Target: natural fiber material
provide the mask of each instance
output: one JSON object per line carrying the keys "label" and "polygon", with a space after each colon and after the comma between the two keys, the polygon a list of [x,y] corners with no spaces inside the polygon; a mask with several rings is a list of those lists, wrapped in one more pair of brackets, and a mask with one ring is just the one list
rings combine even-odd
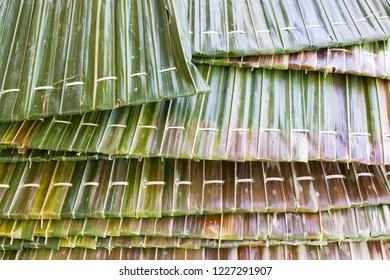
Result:
{"label": "natural fiber material", "polygon": [[161,157],[250,161],[260,160],[291,161],[325,160],[374,164],[390,164],[390,82],[386,80],[350,75],[324,74],[312,72],[257,69],[253,70],[230,67],[205,66],[200,69],[213,90],[209,94],[144,105],[121,108],[112,111],[96,112],[76,116],[47,118],[43,120],[0,124],[0,143],[8,147],[40,149],[55,151],[71,151],[83,153],[100,153],[108,155],[119,155],[131,157]]}
{"label": "natural fiber material", "polygon": [[372,260],[390,260],[390,243],[387,241],[370,241],[368,242],[348,242],[341,245],[334,243],[324,246],[318,246],[303,245],[297,246],[287,245],[263,247],[264,246],[247,246],[231,248],[213,248],[191,249],[171,249],[149,248],[120,248],[111,250],[102,248],[94,250],[77,248],[73,249],[67,248],[58,250],[30,249],[19,251],[9,251],[2,253],[0,250],[0,256],[4,260],[10,259],[29,260],[133,260]]}
{"label": "natural fiber material", "polygon": [[348,0],[344,1],[332,0],[321,1],[315,0],[287,0],[283,1],[265,0],[251,0],[244,3],[235,1],[222,1],[193,0],[188,13],[191,20],[191,30],[193,46],[193,54],[201,56],[228,57],[235,57],[252,55],[289,53],[328,47],[336,47],[388,39],[390,34],[390,22],[388,18],[390,10],[387,0],[378,0],[360,1]]}
{"label": "natural fiber material", "polygon": [[27,119],[37,119],[52,115],[78,114],[91,111],[112,109],[129,104],[138,104],[191,95],[209,90],[191,61],[180,37],[177,17],[185,15],[176,15],[170,1],[118,1],[108,0],[88,1],[84,0],[66,1],[26,1],[16,0],[0,2],[0,23],[4,22],[5,28],[0,30],[0,121],[15,121]]}
{"label": "natural fiber material", "polygon": [[357,207],[340,210],[332,210],[316,213],[276,213],[272,214],[258,213],[236,214],[232,213],[195,215],[173,217],[151,218],[92,219],[35,220],[0,220],[0,237],[33,241],[35,237],[68,239],[75,237],[107,238],[112,237],[146,237],[206,239],[240,241],[244,240],[251,241],[264,241],[263,245],[292,244],[324,244],[328,242],[360,241],[388,239],[390,235],[390,209],[388,204],[383,206]]}
{"label": "natural fiber material", "polygon": [[[4,251],[8,251],[28,249],[43,249],[58,250],[61,248],[67,248],[65,247],[61,247],[61,242],[62,240],[58,238],[46,238],[48,239],[38,237],[33,240],[25,240],[5,238],[0,238],[0,250]],[[88,247],[90,248],[88,249],[96,249],[94,248]],[[87,246],[82,247],[86,249]]]}
{"label": "natural fiber material", "polygon": [[[273,0],[221,1],[141,0],[0,1],[0,123],[0,202],[0,259],[130,259],[143,260],[176,259],[353,259],[390,259],[390,113],[389,60],[390,10],[388,0],[307,0]],[[197,62],[235,67],[199,66],[198,70],[191,62],[191,48]]]}
{"label": "natural fiber material", "polygon": [[318,71],[328,73],[337,73],[358,75],[376,77],[384,79],[390,79],[390,46],[389,41],[381,41],[373,43],[356,45],[345,47],[329,48],[288,54],[252,56],[246,56],[237,58],[229,57],[215,57],[211,58],[205,57],[193,57],[192,61],[198,64],[206,64],[220,66],[230,66],[244,68],[261,68],[286,70],[288,69],[310,71]]}
{"label": "natural fiber material", "polygon": [[248,162],[242,163],[218,161],[207,161],[146,159],[141,161],[121,159],[123,160],[95,160],[75,162],[53,161],[38,163],[0,163],[0,218],[27,219],[95,218],[134,217],[155,217],[210,213],[291,212],[313,212],[369,205],[390,204],[390,167],[371,166],[356,164],[328,163],[322,162],[296,163]]}
{"label": "natural fiber material", "polygon": [[[290,241],[270,240],[263,241],[251,240],[220,240],[204,239],[186,238],[164,237],[147,237],[143,236],[129,237],[114,237],[104,238],[80,236],[81,237],[70,237],[66,239],[37,237],[32,240],[15,240],[7,238],[0,238],[0,251],[17,251],[29,249],[63,250],[67,248],[78,249],[91,249],[95,250],[104,249],[110,250],[121,249],[145,249],[149,248],[162,249],[178,249],[197,250],[209,248],[230,249],[244,248],[248,246],[261,249],[265,247],[275,247],[284,245],[297,247],[302,246],[312,247],[321,246],[330,246],[339,241],[310,241],[294,240]],[[348,246],[347,244],[353,242],[355,243],[360,242],[364,243],[378,241],[380,240],[361,240],[358,239],[349,241],[343,241],[342,246]]]}

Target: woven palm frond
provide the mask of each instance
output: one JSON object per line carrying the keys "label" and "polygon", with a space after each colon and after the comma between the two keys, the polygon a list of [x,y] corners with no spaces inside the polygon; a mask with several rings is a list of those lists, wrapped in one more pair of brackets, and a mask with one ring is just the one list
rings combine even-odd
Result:
{"label": "woven palm frond", "polygon": [[390,10],[388,2],[384,0],[357,1],[351,0],[344,1],[332,0],[323,1],[311,0],[288,0],[284,1],[268,0],[251,0],[246,2],[217,0],[218,1],[193,0],[188,12],[191,23],[193,55],[211,57],[236,57],[252,55],[290,53],[321,48],[346,46],[368,42],[388,39],[390,34]]}
{"label": "woven palm frond", "polygon": [[202,66],[201,69],[213,91],[209,94],[117,109],[112,111],[96,112],[75,116],[53,117],[42,120],[0,124],[0,142],[3,146],[21,148],[41,149],[55,151],[71,151],[83,153],[100,153],[108,155],[119,155],[131,157],[162,157],[250,161],[258,160],[291,161],[325,160],[379,164],[390,163],[390,108],[389,81],[380,79],[350,75],[329,74],[288,70],[246,69],[209,66]]}
{"label": "woven palm frond", "polygon": [[235,58],[231,57],[193,57],[192,62],[199,64],[206,64],[220,66],[229,66],[245,68],[260,68],[285,70],[290,69],[294,70],[317,71],[328,73],[338,73],[376,77],[384,79],[390,79],[390,46],[389,41],[381,41],[372,43],[356,45],[345,47],[330,48],[296,53],[273,55],[247,56]]}
{"label": "woven palm frond", "polygon": [[78,114],[91,111],[113,109],[117,107],[132,104],[139,104],[190,95],[200,92],[207,92],[208,88],[191,62],[180,37],[177,16],[170,4],[170,12],[164,1],[116,1],[108,0],[88,1],[84,0],[66,1],[16,1],[2,1],[0,12],[0,21],[5,23],[0,35],[0,121],[15,121],[27,119],[37,119],[52,115]]}

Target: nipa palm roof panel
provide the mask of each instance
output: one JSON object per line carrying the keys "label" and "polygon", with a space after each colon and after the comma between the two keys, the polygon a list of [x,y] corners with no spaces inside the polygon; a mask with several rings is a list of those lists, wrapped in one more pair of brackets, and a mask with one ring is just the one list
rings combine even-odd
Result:
{"label": "nipa palm roof panel", "polygon": [[[103,238],[79,236],[81,237],[71,237],[66,239],[52,238],[36,237],[32,240],[25,240],[5,238],[0,238],[0,251],[16,251],[28,249],[41,249],[58,250],[68,248],[101,249],[106,249],[110,250],[124,248],[155,248],[164,249],[168,248],[175,249],[191,249],[214,248],[232,248],[246,246],[260,246],[291,245],[291,242],[275,241],[265,242],[267,241],[245,240],[244,241],[238,240],[221,240],[199,239],[187,238],[138,236],[136,237],[117,237]],[[305,245],[308,243],[306,242],[297,241],[295,245]],[[328,244],[325,240],[321,245],[327,245]],[[309,242],[310,246],[315,244]]]}
{"label": "nipa palm roof panel", "polygon": [[131,157],[161,157],[248,161],[262,160],[281,161],[298,161],[319,160],[353,162],[372,164],[383,164],[390,163],[390,85],[388,80],[350,75],[330,74],[289,70],[245,69],[230,67],[203,66],[199,68],[213,90],[208,94],[143,105],[120,108],[112,111],[96,112],[74,116],[58,116],[41,120],[0,124],[1,145],[8,147],[39,149],[55,151],[71,151],[83,153],[100,153],[108,155],[119,155]]}
{"label": "nipa palm roof panel", "polygon": [[[301,246],[328,246],[336,243],[338,241],[320,241],[316,242],[304,241],[289,241],[269,240],[265,241],[249,240],[223,240],[201,239],[186,238],[164,237],[147,237],[143,236],[129,237],[117,237],[103,238],[79,236],[81,237],[71,237],[67,239],[52,238],[36,237],[32,240],[18,240],[6,238],[0,238],[0,251],[19,251],[28,249],[53,250],[55,251],[67,249],[91,249],[95,250],[104,249],[110,250],[119,249],[144,249],[148,248],[161,249],[183,249],[198,250],[207,248],[232,249],[246,247],[271,247],[287,245],[296,247]],[[379,240],[359,240],[343,241],[343,244],[360,242],[362,243],[380,241]]]}
{"label": "nipa palm roof panel", "polygon": [[[214,248],[234,248],[248,246],[256,247],[265,246],[294,245],[294,246],[305,245],[320,245],[325,246],[338,241],[307,241],[297,240],[292,241],[270,240],[226,240],[204,239],[188,238],[166,237],[142,236],[110,237],[103,238],[99,237],[79,236],[73,236],[65,239],[46,237],[35,237],[31,240],[4,238],[0,238],[0,251],[11,251],[27,249],[47,249],[58,250],[68,248],[102,249],[106,249],[110,250],[124,248],[155,248],[164,249],[168,248],[177,249],[191,249]],[[362,242],[373,241],[371,240],[361,240]],[[360,240],[353,240],[355,242]]]}
{"label": "nipa palm roof panel", "polygon": [[[9,149],[1,151],[0,180],[0,259],[389,259],[390,213],[390,165],[364,165],[390,163],[390,92],[387,73],[388,56],[386,46],[390,28],[388,0],[351,1],[252,0],[239,4],[233,1],[139,1],[117,2],[112,0],[55,2],[35,0],[31,1],[0,1],[0,111],[0,121],[26,121],[0,124],[0,147],[17,148],[20,155]],[[202,57],[218,56],[217,63],[228,65],[237,60],[225,56],[238,56],[242,66],[284,69],[315,70],[311,72],[200,66],[201,77],[190,60],[191,36],[193,53],[199,55],[202,62],[213,63],[217,60]],[[186,97],[209,89],[204,80],[213,87],[211,94]],[[290,53],[324,48],[304,58],[304,53]],[[328,74],[328,72],[348,73],[353,75]],[[379,78],[358,77],[354,74],[372,76]],[[381,43],[365,44],[379,39]],[[176,100],[149,103],[172,98]]]}
{"label": "nipa palm roof panel", "polygon": [[193,57],[192,62],[199,64],[206,64],[220,66],[228,66],[250,68],[261,68],[287,70],[288,69],[310,71],[319,71],[327,73],[338,73],[368,76],[376,77],[384,79],[390,79],[390,46],[389,41],[379,41],[377,42],[350,46],[348,47],[336,47],[295,53],[253,56],[233,57]]}
{"label": "nipa palm roof panel", "polygon": [[112,109],[121,106],[132,104],[139,104],[190,95],[209,90],[192,63],[179,34],[178,19],[170,2],[166,1],[87,1],[83,0],[71,1],[17,1],[1,1],[0,6],[0,20],[3,24],[0,32],[0,121],[12,121],[40,118],[51,115],[79,114],[83,112]]}
{"label": "nipa palm roof panel", "polygon": [[91,249],[77,248],[63,248],[59,250],[31,249],[20,251],[12,251],[0,252],[0,256],[2,260],[14,259],[23,260],[297,260],[390,260],[390,243],[387,241],[369,241],[367,242],[347,242],[341,246],[335,242],[325,246],[321,245],[302,245],[296,246],[290,245],[268,246],[246,246],[231,248],[217,248],[183,249],[169,248],[165,249],[157,248],[119,248],[110,250],[101,248],[95,250]]}
{"label": "nipa palm roof panel", "polygon": [[[338,241],[322,241],[317,242],[297,241],[284,241],[272,240],[268,241],[246,240],[224,240],[202,239],[187,238],[138,236],[134,237],[113,237],[103,238],[83,236],[78,237],[74,236],[66,239],[53,238],[35,237],[31,240],[27,240],[6,238],[0,238],[0,251],[16,251],[30,249],[46,249],[57,250],[69,248],[81,248],[98,250],[99,249],[106,249],[110,250],[124,248],[153,248],[164,249],[168,248],[175,249],[191,249],[214,248],[237,248],[245,246],[267,246],[290,245],[298,246],[301,245],[327,245]],[[361,240],[361,242],[373,241],[375,240]],[[355,243],[360,240],[354,240]]]}
{"label": "nipa palm roof panel", "polygon": [[333,209],[390,204],[390,168],[370,165],[319,162],[301,163],[245,162],[176,160],[170,159],[162,161],[158,158],[139,161],[126,159],[106,160],[93,160],[76,162],[56,161],[37,163],[0,163],[0,217],[6,219],[110,218],[129,217],[154,217],[196,214],[244,213],[309,212],[327,211]]}
{"label": "nipa palm roof panel", "polygon": [[193,54],[201,56],[227,56],[232,57],[265,54],[277,54],[329,47],[335,47],[388,39],[390,34],[389,5],[386,0],[355,1],[351,0],[342,1],[334,0],[319,1],[315,0],[289,0],[285,1],[267,0],[251,0],[244,3],[233,1],[217,0],[219,1],[193,0],[188,13],[191,20],[191,28],[190,32],[192,36]]}
{"label": "nipa palm roof panel", "polygon": [[0,163],[33,162],[45,162],[50,160],[57,161],[79,161],[92,160],[103,159],[126,158],[122,156],[117,156],[115,157],[102,154],[87,154],[72,152],[60,152],[44,150],[37,150],[25,149],[22,154],[17,150],[9,148],[10,149],[0,149]]}
{"label": "nipa palm roof panel", "polygon": [[107,238],[114,237],[139,237],[184,238],[241,241],[264,241],[274,245],[279,243],[284,244],[319,244],[327,242],[362,241],[388,239],[390,235],[390,209],[388,205],[367,207],[357,207],[340,210],[332,210],[315,213],[254,213],[238,214],[234,213],[212,214],[154,218],[89,219],[35,220],[0,220],[0,236],[6,244],[8,239],[33,241],[35,237],[69,239],[75,237]]}

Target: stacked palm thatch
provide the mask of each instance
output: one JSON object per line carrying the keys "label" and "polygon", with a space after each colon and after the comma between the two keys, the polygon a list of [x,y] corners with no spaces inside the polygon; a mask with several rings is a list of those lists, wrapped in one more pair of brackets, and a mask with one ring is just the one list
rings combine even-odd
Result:
{"label": "stacked palm thatch", "polygon": [[66,1],[22,0],[0,0],[0,189],[0,259],[390,259],[390,43],[390,3],[386,0],[295,0],[201,1],[80,0]]}

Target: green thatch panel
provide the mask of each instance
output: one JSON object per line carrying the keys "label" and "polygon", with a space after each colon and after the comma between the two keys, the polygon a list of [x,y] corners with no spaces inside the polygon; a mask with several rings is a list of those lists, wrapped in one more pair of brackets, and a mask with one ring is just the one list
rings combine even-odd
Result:
{"label": "green thatch panel", "polygon": [[[9,239],[34,241],[35,237],[70,239],[80,237],[99,238],[122,237],[157,237],[166,238],[171,237],[182,238],[222,240],[237,241],[241,240],[254,241],[267,241],[273,244],[284,243],[297,244],[329,242],[360,241],[388,239],[390,235],[390,209],[388,205],[383,206],[361,207],[313,213],[257,213],[237,214],[231,213],[154,218],[90,219],[73,219],[34,221],[18,220],[0,220],[0,237],[5,238],[5,243]],[[62,228],[61,232],[51,230],[55,226]],[[23,229],[23,232],[15,230],[15,228]]]}
{"label": "green thatch panel", "polygon": [[0,0],[0,259],[128,259],[145,260],[168,259],[253,259],[390,259],[390,44],[390,8],[388,0],[284,0],[211,1],[151,0],[44,1]]}
{"label": "green thatch panel", "polygon": [[97,218],[134,217],[154,217],[212,213],[289,212],[314,212],[373,205],[390,204],[390,167],[373,166],[354,164],[316,162],[304,163],[279,163],[206,161],[145,159],[141,161],[121,159],[112,161],[104,160],[95,160],[75,162],[53,161],[38,163],[0,163],[0,218],[25,219]]}
{"label": "green thatch panel", "polygon": [[229,66],[247,68],[261,68],[285,70],[289,69],[309,71],[319,71],[327,73],[337,73],[358,75],[376,77],[384,79],[390,79],[390,46],[389,41],[381,41],[372,43],[356,45],[345,47],[330,48],[287,54],[282,54],[254,56],[245,56],[236,58],[230,57],[193,57],[192,61],[198,64],[206,64],[220,66]]}
{"label": "green thatch panel", "polygon": [[135,157],[162,157],[250,161],[261,160],[286,161],[331,160],[377,164],[390,163],[390,84],[387,80],[349,75],[328,74],[313,72],[258,69],[252,70],[229,67],[202,66],[200,69],[213,91],[209,94],[137,106],[125,107],[111,111],[97,112],[73,116],[47,118],[42,120],[0,124],[0,143],[8,147],[39,149],[58,151],[71,151],[83,153],[97,153]]}
{"label": "green thatch panel", "polygon": [[96,250],[77,248],[73,249],[65,248],[58,250],[31,249],[20,251],[8,251],[0,254],[3,260],[13,259],[26,260],[390,260],[390,242],[386,241],[369,241],[367,242],[347,242],[341,246],[337,243],[331,243],[327,245],[300,245],[296,246],[292,245],[260,246],[246,246],[230,248],[179,249],[143,248],[119,248],[110,250],[101,248]]}
{"label": "green thatch panel", "polygon": [[236,57],[252,55],[289,53],[328,47],[336,47],[388,39],[390,34],[390,22],[389,18],[390,10],[388,1],[384,0],[357,1],[351,0],[342,1],[334,0],[319,1],[315,0],[286,0],[282,1],[272,0],[227,1],[223,0],[210,1],[203,0],[193,0],[188,11],[191,29],[193,50],[194,55],[210,57]]}
{"label": "green thatch panel", "polygon": [[117,158],[127,158],[123,156],[112,156],[101,154],[87,154],[72,152],[61,152],[42,150],[35,150],[27,149],[23,151],[9,148],[11,149],[0,149],[0,163],[23,162],[45,162],[50,160],[57,161],[81,161],[90,160],[103,159],[107,160]]}
{"label": "green thatch panel", "polygon": [[[19,250],[28,249],[40,249],[55,250],[59,250],[61,247],[61,239],[57,238],[49,238],[45,239],[45,238],[38,237],[31,240],[13,240],[8,238],[4,238],[2,244],[0,240],[0,243],[3,249],[7,251],[10,250],[14,250],[15,242],[23,249],[19,249]],[[89,247],[88,249],[95,249],[93,248]]]}
{"label": "green thatch panel", "polygon": [[52,115],[78,114],[91,111],[113,109],[117,107],[132,104],[140,104],[208,91],[208,87],[190,61],[190,57],[181,39],[178,24],[184,15],[177,15],[169,1],[141,1],[137,0],[121,1],[106,0],[90,1],[85,0],[63,1],[17,1],[0,1],[0,23],[4,21],[4,28],[0,28],[0,121],[14,121],[39,118]]}
{"label": "green thatch panel", "polygon": [[[28,249],[50,250],[57,251],[67,249],[90,249],[94,250],[105,249],[109,250],[120,249],[176,249],[199,250],[205,248],[234,249],[246,247],[259,247],[282,246],[284,245],[297,247],[300,246],[328,246],[339,241],[312,241],[296,240],[292,241],[284,240],[268,240],[264,241],[250,240],[223,240],[201,239],[185,238],[136,236],[138,237],[114,237],[106,238],[82,237],[71,237],[67,239],[49,238],[36,237],[34,240],[13,240],[9,238],[0,238],[0,251],[18,251]],[[359,242],[363,243],[379,241],[378,239],[356,239],[351,240],[344,240],[342,244],[347,244],[351,242],[355,243]]]}

